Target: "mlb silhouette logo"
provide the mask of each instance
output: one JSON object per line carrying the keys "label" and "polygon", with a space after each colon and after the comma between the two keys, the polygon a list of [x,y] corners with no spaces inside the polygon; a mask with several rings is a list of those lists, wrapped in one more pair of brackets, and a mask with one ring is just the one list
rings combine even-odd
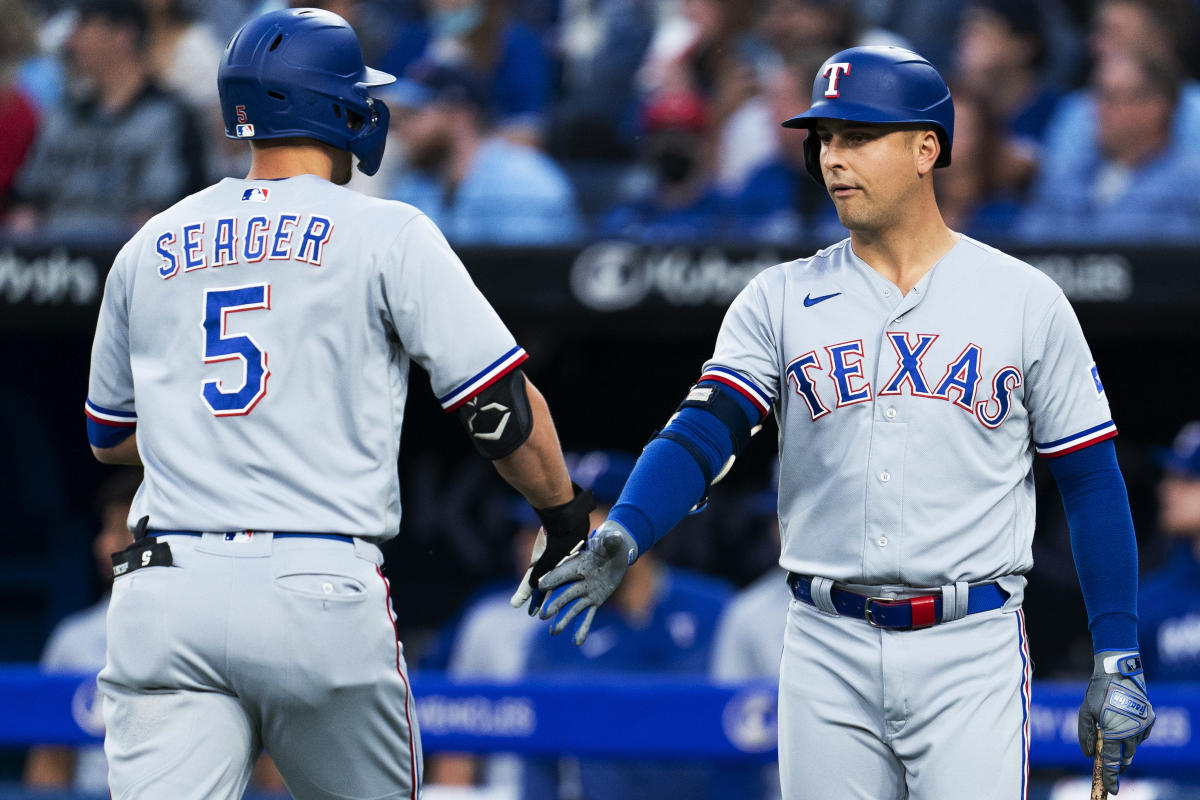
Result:
{"label": "mlb silhouette logo", "polygon": [[252,187],[244,190],[241,199],[245,202],[255,202],[266,203],[268,199],[270,189],[262,187]]}
{"label": "mlb silhouette logo", "polygon": [[236,127],[236,136],[240,138],[250,137],[254,136],[254,128],[253,124],[238,124]]}

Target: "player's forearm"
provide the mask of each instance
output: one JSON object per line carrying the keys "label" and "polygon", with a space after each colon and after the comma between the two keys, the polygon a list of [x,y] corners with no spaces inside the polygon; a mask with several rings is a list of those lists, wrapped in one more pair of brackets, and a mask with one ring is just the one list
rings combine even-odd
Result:
{"label": "player's forearm", "polygon": [[1060,490],[1069,524],[1073,554],[1087,612],[1095,650],[1137,650],[1136,628],[1137,558],[1136,541],[1125,485],[1118,466],[1113,445],[1109,439],[1049,462]]}
{"label": "player's forearm", "polygon": [[108,447],[98,447],[92,444],[92,451],[96,459],[104,464],[119,465],[142,466],[137,444],[137,436],[135,432],[115,445]]}
{"label": "player's forearm", "polygon": [[498,472],[510,485],[524,496],[534,508],[548,508],[570,502],[574,496],[571,481],[566,468],[556,430],[547,404],[542,394],[527,380],[526,387],[529,400],[532,420],[531,433],[524,443],[509,455],[493,461]]}

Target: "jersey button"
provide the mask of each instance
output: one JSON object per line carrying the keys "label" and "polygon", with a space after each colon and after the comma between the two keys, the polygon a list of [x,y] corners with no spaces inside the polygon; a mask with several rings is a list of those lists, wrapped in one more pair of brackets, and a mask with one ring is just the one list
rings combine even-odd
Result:
{"label": "jersey button", "polygon": [[880,537],[877,541],[878,546],[882,548],[882,547],[886,547],[888,543],[888,539],[884,537]]}
{"label": "jersey button", "polygon": [[893,408],[887,408],[884,413],[885,417],[888,419],[894,419],[897,414],[896,410]]}
{"label": "jersey button", "polygon": [[891,476],[889,472],[885,471],[880,473],[879,478],[880,482],[886,483],[891,480]]}

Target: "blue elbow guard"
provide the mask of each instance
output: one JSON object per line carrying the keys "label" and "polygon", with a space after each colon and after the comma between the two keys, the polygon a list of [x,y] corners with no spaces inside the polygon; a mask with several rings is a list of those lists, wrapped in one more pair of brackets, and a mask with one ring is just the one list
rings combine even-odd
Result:
{"label": "blue elbow guard", "polygon": [[721,480],[753,436],[761,427],[761,418],[757,410],[745,398],[714,381],[703,381],[691,389],[667,425],[658,435],[680,445],[696,460],[709,486]]}

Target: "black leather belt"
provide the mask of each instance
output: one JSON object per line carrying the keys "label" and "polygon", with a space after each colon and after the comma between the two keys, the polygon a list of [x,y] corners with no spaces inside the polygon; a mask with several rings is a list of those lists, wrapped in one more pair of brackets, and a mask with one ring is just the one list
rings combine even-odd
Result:
{"label": "black leather belt", "polygon": [[[929,627],[941,621],[943,601],[941,592],[910,598],[890,598],[874,597],[852,592],[834,585],[830,590],[831,602],[840,615],[862,619],[874,627],[895,630],[909,630]],[[1008,596],[995,582],[969,587],[967,614],[971,614],[1001,608]],[[796,600],[815,606],[811,592],[812,577],[788,573],[788,584]]]}

